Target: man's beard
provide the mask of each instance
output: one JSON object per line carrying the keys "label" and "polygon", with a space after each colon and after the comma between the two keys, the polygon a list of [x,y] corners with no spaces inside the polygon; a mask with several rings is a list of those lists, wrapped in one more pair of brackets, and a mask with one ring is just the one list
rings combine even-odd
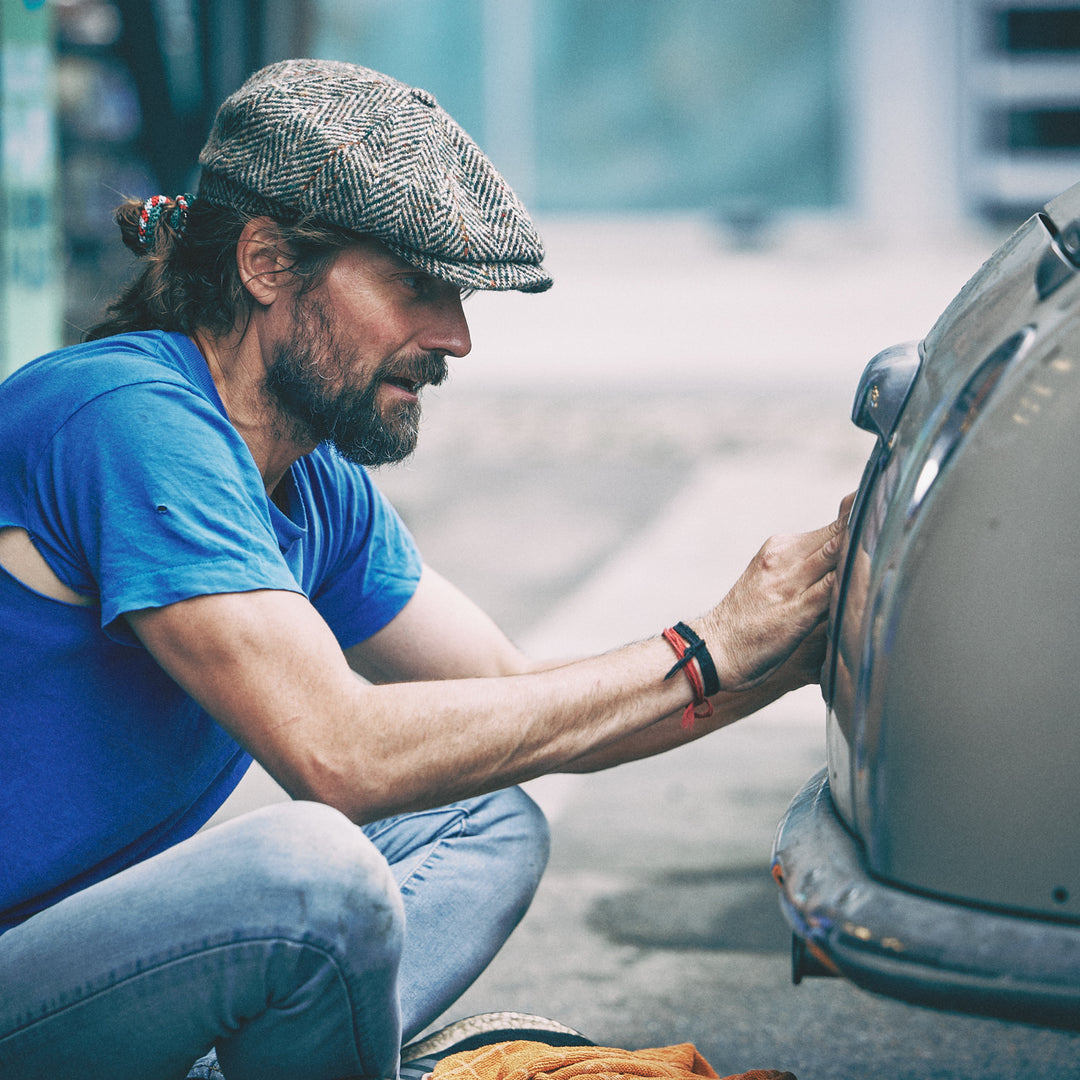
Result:
{"label": "man's beard", "polygon": [[331,443],[344,458],[367,467],[402,461],[414,451],[418,436],[421,411],[420,401],[396,400],[388,416],[380,413],[377,397],[381,384],[389,379],[415,385],[416,393],[423,384],[439,385],[447,377],[447,361],[438,353],[395,354],[384,360],[374,372],[361,376],[363,364],[355,351],[338,342],[324,306],[317,299],[301,296],[294,298],[294,340],[276,346],[264,383],[264,391],[275,408],[288,436],[300,442]]}

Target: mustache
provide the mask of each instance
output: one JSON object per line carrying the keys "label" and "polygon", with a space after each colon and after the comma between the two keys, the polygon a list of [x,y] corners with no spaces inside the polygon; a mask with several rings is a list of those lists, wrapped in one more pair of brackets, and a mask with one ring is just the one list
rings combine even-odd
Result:
{"label": "mustache", "polygon": [[419,386],[425,385],[438,386],[445,382],[449,373],[449,366],[444,356],[434,352],[425,352],[415,356],[398,358],[388,362],[378,375],[383,379],[395,379],[415,383]]}

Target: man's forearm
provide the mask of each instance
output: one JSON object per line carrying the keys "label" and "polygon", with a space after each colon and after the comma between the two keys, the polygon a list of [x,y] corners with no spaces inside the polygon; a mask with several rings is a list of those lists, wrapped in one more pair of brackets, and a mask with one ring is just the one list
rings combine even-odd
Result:
{"label": "man's forearm", "polygon": [[[597,657],[517,676],[399,684],[363,688],[356,722],[338,721],[351,732],[341,740],[341,753],[310,770],[317,783],[299,775],[294,782],[302,795],[332,803],[358,821],[436,805],[521,782],[552,771],[568,770],[611,747],[655,744],[664,749],[681,741],[678,719],[658,737],[655,731],[669,714],[679,716],[693,694],[686,679],[663,680],[672,658],[667,644],[659,637]],[[725,723],[737,719],[732,708]],[[619,760],[641,755],[630,751]],[[605,767],[598,756],[595,768]]]}
{"label": "man's forearm", "polygon": [[128,617],[160,664],[295,797],[324,802],[363,822],[504,787],[564,766],[589,751],[637,732],[690,701],[691,689],[686,679],[663,680],[672,655],[662,638],[638,643],[610,653],[537,673],[368,685],[355,678],[328,628],[305,598],[292,592],[208,595]]}

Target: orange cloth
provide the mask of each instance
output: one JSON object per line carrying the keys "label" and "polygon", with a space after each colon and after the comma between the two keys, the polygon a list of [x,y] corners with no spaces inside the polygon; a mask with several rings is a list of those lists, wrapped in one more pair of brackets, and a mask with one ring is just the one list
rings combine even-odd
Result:
{"label": "orange cloth", "polygon": [[[604,1047],[555,1047],[536,1042],[516,1040],[450,1055],[438,1062],[431,1075],[434,1080],[577,1080],[584,1077],[593,1080],[620,1080],[625,1077],[657,1078],[661,1080],[691,1080],[695,1077],[719,1080],[718,1075],[691,1043],[634,1051]],[[796,1080],[791,1073],[772,1070],[752,1070],[723,1080]]]}

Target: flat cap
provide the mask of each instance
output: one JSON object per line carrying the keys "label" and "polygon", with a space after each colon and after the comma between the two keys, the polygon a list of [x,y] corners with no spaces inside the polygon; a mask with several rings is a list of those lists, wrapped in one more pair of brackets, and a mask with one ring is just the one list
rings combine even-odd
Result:
{"label": "flat cap", "polygon": [[428,93],[356,64],[318,60],[288,60],[259,70],[221,105],[201,157],[200,199],[283,220],[307,216],[379,239],[394,254],[427,273],[467,289],[543,291],[553,284],[542,264],[543,244],[524,206],[477,145]]}

